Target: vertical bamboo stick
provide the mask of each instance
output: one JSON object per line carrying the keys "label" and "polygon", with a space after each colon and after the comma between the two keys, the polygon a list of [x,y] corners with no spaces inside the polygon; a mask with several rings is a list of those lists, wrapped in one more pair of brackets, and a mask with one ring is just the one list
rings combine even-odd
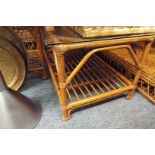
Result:
{"label": "vertical bamboo stick", "polygon": [[[132,98],[136,88],[138,82],[141,75],[142,70],[140,69],[139,69],[136,74],[133,81],[133,86],[135,86],[135,89],[134,89],[130,91],[129,92],[128,94],[127,99],[131,99]],[[147,56],[150,51],[152,44],[153,41],[148,41],[150,42],[147,42],[143,53],[141,58],[140,62],[142,66],[146,63],[145,62]]]}
{"label": "vertical bamboo stick", "polygon": [[[89,63],[89,61],[85,64],[87,67],[92,73],[94,75],[98,82],[100,82],[108,90],[111,90],[102,81],[100,78],[98,78],[98,76],[96,75],[95,71],[92,70],[91,66],[93,66]],[[106,92],[101,88],[101,86],[97,84],[100,90],[104,93]],[[96,70],[96,72],[98,71]],[[91,58],[90,59],[91,60]],[[88,65],[88,64],[90,64]],[[87,63],[88,63],[88,64]],[[95,80],[94,80],[95,81]]]}
{"label": "vertical bamboo stick", "polygon": [[[105,65],[107,63],[104,62],[102,61],[104,60],[101,60],[98,56],[94,55],[94,57],[96,57],[98,61],[97,62],[93,61],[95,62],[92,61],[92,63],[95,63],[93,64],[99,67],[100,67],[100,64],[103,68],[100,69],[103,71],[105,71],[103,70],[107,71],[107,72],[109,76],[109,77],[113,77],[114,78],[110,78],[112,82],[113,81],[118,87],[122,87],[123,84],[125,87],[126,85],[126,84],[116,76],[114,76],[114,72],[111,71],[111,67],[110,69],[108,65]],[[119,81],[120,81],[122,85],[121,86],[118,82]],[[114,80],[115,77],[117,80]],[[103,66],[103,63],[105,64]]]}
{"label": "vertical bamboo stick", "polygon": [[59,102],[61,102],[62,114],[64,120],[68,120],[70,118],[70,114],[68,110],[67,109],[67,94],[65,86],[64,88],[63,85],[64,84],[66,79],[65,76],[66,72],[65,74],[65,58],[64,53],[60,53],[56,51],[52,51],[55,52],[55,57],[57,64],[57,70],[59,82],[60,90],[60,97],[61,101]]}
{"label": "vertical bamboo stick", "polygon": [[[104,91],[95,80],[93,76],[89,75],[91,74],[89,72],[90,72],[93,73],[94,77],[95,75],[96,74],[92,72],[92,68],[91,70],[90,68],[87,64],[86,62],[85,65],[86,66],[89,68],[85,68],[85,71],[87,75],[91,80],[92,82],[93,80],[94,85],[95,83],[97,87],[104,93]],[[75,57],[78,58],[78,56]],[[88,69],[89,71],[88,73]],[[74,57],[73,58],[74,60]],[[76,62],[76,59],[75,60]]]}
{"label": "vertical bamboo stick", "polygon": [[[90,82],[91,89],[92,88],[96,94],[100,94],[99,93]],[[86,81],[89,81],[86,77],[83,72],[80,71],[80,72]],[[75,62],[78,60],[74,61],[76,60],[73,61],[73,56],[71,60],[70,58],[70,60],[74,65],[75,68],[76,66]]]}
{"label": "vertical bamboo stick", "polygon": [[[92,96],[92,94],[85,84],[82,79],[79,75],[80,74],[77,74],[77,78],[78,78],[82,86],[83,86],[90,96]],[[77,83],[76,85],[78,87],[77,85],[81,85]],[[72,60],[68,59],[69,62]],[[71,67],[73,69],[74,69],[72,65]],[[70,62],[69,65],[71,65]],[[82,71],[78,72],[81,73],[81,72]]]}
{"label": "vertical bamboo stick", "polygon": [[[73,80],[77,86],[79,90],[84,97],[85,99],[86,97],[86,95],[85,95],[83,90],[79,87],[78,83],[74,77]],[[67,64],[66,66],[67,70],[69,70],[69,66]],[[72,65],[69,63],[68,63],[70,66],[72,69]]]}

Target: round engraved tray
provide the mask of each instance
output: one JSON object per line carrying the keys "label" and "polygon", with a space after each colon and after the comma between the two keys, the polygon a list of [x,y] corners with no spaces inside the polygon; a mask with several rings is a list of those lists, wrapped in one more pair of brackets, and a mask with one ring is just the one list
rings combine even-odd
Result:
{"label": "round engraved tray", "polygon": [[18,48],[18,50],[24,59],[27,66],[27,61],[28,59],[26,54],[26,50],[24,45],[21,39],[17,36],[15,32],[10,29],[12,28],[1,26],[0,29],[0,38],[4,39],[11,43],[17,50]]}
{"label": "round engraved tray", "polygon": [[12,44],[6,41],[7,40],[0,39],[0,70],[1,70],[8,87],[14,89],[14,90],[18,90],[20,88],[24,81],[26,74],[26,68],[25,64],[24,59],[17,49],[11,45]]}

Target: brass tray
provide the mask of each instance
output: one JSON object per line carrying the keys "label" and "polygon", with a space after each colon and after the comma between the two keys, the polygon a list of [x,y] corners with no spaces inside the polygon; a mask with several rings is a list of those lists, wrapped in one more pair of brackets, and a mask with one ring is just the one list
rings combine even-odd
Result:
{"label": "brass tray", "polygon": [[11,89],[18,90],[20,88],[24,81],[26,74],[26,68],[25,64],[24,59],[17,49],[14,47],[8,42],[6,40],[0,39],[0,70],[1,70],[8,87],[13,88]]}
{"label": "brass tray", "polygon": [[27,62],[28,58],[27,59],[26,49],[22,41],[13,30],[10,29],[12,28],[8,27],[0,26],[0,38],[4,39],[11,43],[14,47],[18,49],[19,53],[20,52],[23,57],[25,62],[26,62],[26,66],[27,66]]}

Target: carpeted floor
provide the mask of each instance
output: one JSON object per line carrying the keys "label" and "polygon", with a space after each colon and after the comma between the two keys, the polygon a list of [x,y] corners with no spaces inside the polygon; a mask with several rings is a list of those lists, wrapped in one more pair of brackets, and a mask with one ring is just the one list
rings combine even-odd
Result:
{"label": "carpeted floor", "polygon": [[149,128],[155,128],[155,106],[148,101],[142,96],[137,92],[132,100],[126,100],[125,96],[122,96],[114,100],[104,102],[98,104],[94,106],[88,107],[75,112],[72,114],[72,118],[68,121],[63,121],[61,118],[61,111],[57,95],[53,85],[51,79],[45,80],[41,80],[38,74],[33,74],[35,75],[28,76],[26,81],[20,91],[31,99],[38,104],[42,104],[41,105],[43,109],[42,117],[39,123],[35,128],[42,129],[67,128],[67,129],[82,128],[105,128],[109,129],[120,128],[144,128],[142,129]]}

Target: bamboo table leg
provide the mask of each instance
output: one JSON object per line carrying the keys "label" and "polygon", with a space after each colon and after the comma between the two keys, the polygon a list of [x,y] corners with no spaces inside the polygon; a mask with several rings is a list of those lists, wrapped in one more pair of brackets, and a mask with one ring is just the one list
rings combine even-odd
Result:
{"label": "bamboo table leg", "polygon": [[[130,91],[129,92],[127,98],[127,99],[131,99],[132,98],[135,91],[137,85],[140,77],[141,75],[142,70],[140,69],[139,69],[136,74],[133,81],[133,86],[135,86],[135,89],[134,89]],[[150,51],[153,41],[149,41],[149,43],[148,41],[146,45],[143,53],[140,61],[142,67],[145,63],[145,61],[147,56]]]}
{"label": "bamboo table leg", "polygon": [[70,119],[70,113],[67,107],[67,94],[65,86],[65,80],[66,82],[65,73],[65,58],[64,53],[59,53],[55,52],[55,60],[57,68],[59,82],[60,92],[60,97],[59,97],[62,110],[62,115],[64,120],[66,120]]}

